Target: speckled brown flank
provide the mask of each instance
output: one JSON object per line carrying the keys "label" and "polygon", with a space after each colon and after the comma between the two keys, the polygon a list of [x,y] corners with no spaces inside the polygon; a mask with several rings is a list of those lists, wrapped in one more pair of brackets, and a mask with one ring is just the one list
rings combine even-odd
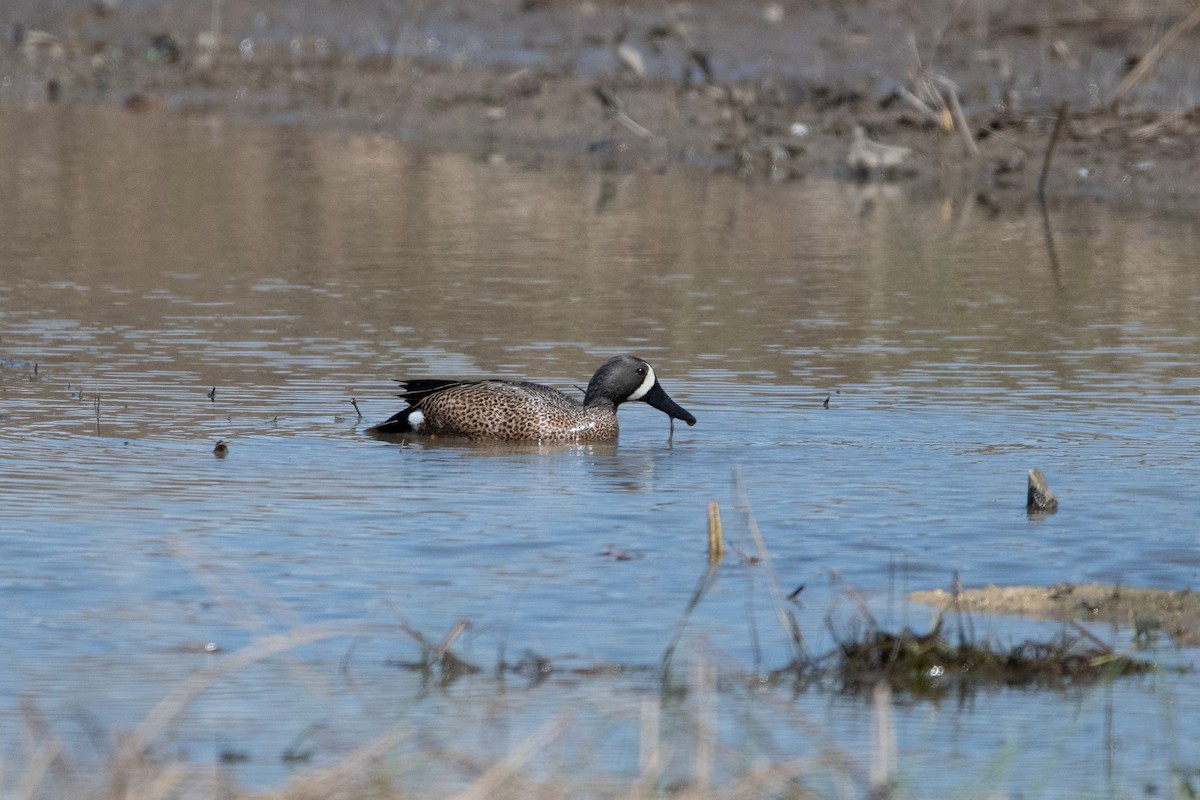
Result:
{"label": "speckled brown flank", "polygon": [[425,416],[418,433],[484,439],[523,440],[596,441],[611,440],[618,436],[618,426],[615,407],[611,405],[586,407],[580,402],[554,389],[536,384],[498,381],[482,381],[455,385],[431,394],[420,401],[416,407]]}

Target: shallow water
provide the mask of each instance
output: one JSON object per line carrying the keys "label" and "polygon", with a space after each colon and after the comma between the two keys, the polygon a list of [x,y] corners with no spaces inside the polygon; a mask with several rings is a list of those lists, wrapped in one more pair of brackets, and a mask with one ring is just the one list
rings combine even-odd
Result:
{"label": "shallow water", "polygon": [[[300,735],[315,765],[330,763],[379,732],[400,725],[408,754],[438,745],[497,759],[565,708],[574,710],[565,736],[537,762],[545,774],[635,775],[646,701],[658,698],[656,668],[705,567],[705,506],[718,499],[735,545],[750,548],[736,470],[784,591],[806,585],[795,610],[814,652],[832,648],[827,614],[847,625],[860,614],[852,588],[886,624],[927,626],[930,612],[902,600],[907,590],[937,586],[1102,581],[1175,590],[1197,584],[1199,280],[1195,223],[1082,200],[1066,207],[991,215],[971,198],[909,199],[901,189],[817,181],[764,185],[686,172],[660,175],[533,171],[366,136],[232,123],[220,117],[136,116],[103,108],[6,106],[0,120],[0,634],[9,646],[0,679],[1,751],[13,765],[28,756],[20,697],[33,702],[78,759],[99,761],[168,692],[196,670],[263,635],[323,621],[363,619],[384,632],[311,644],[221,681],[172,723],[160,746],[257,786],[274,785],[296,769],[279,755]],[[994,787],[1039,796],[1140,795],[1200,766],[1196,679],[1168,672],[1086,692],[981,691],[961,703],[901,702],[894,711],[901,773],[918,796]],[[789,660],[762,572],[731,559],[685,629],[678,665],[712,663],[718,671],[719,775],[735,774],[753,762],[844,751],[868,766],[872,712],[867,700],[816,688],[798,694],[750,679]],[[398,410],[393,379],[406,376],[522,376],[572,391],[612,352],[649,357],[668,392],[700,420],[669,435],[666,417],[641,403],[622,409],[620,443],[579,447],[491,447],[427,441],[379,442],[362,431]],[[462,618],[472,623],[454,650],[486,671],[440,687],[395,664],[420,657],[401,620],[436,644]],[[1031,521],[1024,512],[1025,471],[1043,468],[1063,505],[1058,515]],[[1018,639],[1058,627],[975,618],[977,632]],[[547,681],[492,672],[534,653],[556,666]],[[687,699],[664,705],[664,739],[696,720]],[[690,745],[678,743],[668,774],[688,776]],[[570,671],[615,663],[625,672],[601,678]],[[442,777],[404,760],[400,768],[437,786]],[[1124,648],[1130,630],[1095,630]],[[1190,664],[1163,642],[1155,657]]]}

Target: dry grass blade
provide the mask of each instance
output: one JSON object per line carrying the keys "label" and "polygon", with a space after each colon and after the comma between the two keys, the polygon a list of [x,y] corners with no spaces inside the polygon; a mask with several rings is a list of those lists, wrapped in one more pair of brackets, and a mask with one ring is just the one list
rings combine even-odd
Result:
{"label": "dry grass blade", "polygon": [[1200,5],[1196,5],[1191,12],[1163,35],[1138,62],[1115,90],[1112,102],[1114,105],[1120,102],[1130,90],[1143,81],[1146,75],[1150,73],[1167,50],[1173,46],[1179,38],[1200,23]]}
{"label": "dry grass blade", "polygon": [[662,705],[660,698],[643,700],[640,708],[639,743],[639,774],[642,793],[649,794],[658,782],[662,772],[663,760],[660,744],[661,717]]}
{"label": "dry grass blade", "polygon": [[695,751],[693,757],[693,787],[701,792],[708,793],[711,788],[716,758],[717,738],[717,681],[716,670],[712,663],[705,659],[700,659],[692,664],[690,681],[696,704],[695,737]]}
{"label": "dry grass blade", "polygon": [[20,782],[13,795],[11,800],[28,800],[36,795],[43,782],[52,763],[61,756],[61,748],[59,743],[54,740],[40,742],[32,756],[27,763],[21,777]]}
{"label": "dry grass blade", "polygon": [[363,635],[380,629],[362,620],[342,621],[335,620],[303,627],[280,634],[260,638],[249,646],[196,673],[177,687],[155,706],[123,746],[117,760],[136,758],[184,708],[220,678],[268,658],[298,647],[325,639]]}
{"label": "dry grass blade", "polygon": [[280,796],[279,800],[333,800],[337,798],[364,798],[377,796],[358,785],[366,768],[378,761],[409,737],[398,729],[392,729],[344,757],[331,767],[316,773],[307,773]]}
{"label": "dry grass blade", "polygon": [[561,713],[544,724],[502,759],[493,765],[465,791],[456,796],[456,800],[493,800],[505,796],[501,791],[504,783],[512,778],[516,773],[550,744],[561,738],[570,726],[570,713]]}

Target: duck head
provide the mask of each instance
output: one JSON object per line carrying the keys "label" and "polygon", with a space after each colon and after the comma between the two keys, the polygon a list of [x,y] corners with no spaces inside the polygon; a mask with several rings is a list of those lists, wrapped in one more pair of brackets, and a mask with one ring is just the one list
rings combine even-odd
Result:
{"label": "duck head", "polygon": [[696,424],[696,417],[673,401],[661,386],[651,365],[643,359],[632,355],[620,355],[612,358],[599,368],[590,381],[585,394],[584,405],[591,405],[598,402],[611,402],[615,407],[627,401],[643,401],[676,419],[682,420],[690,426]]}

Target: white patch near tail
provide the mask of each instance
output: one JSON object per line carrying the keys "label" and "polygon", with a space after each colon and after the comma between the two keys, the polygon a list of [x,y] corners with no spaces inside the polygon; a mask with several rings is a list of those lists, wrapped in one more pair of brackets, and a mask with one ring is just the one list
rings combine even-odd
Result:
{"label": "white patch near tail", "polygon": [[648,364],[646,364],[647,370],[647,375],[641,384],[628,398],[629,401],[635,401],[640,399],[645,396],[656,383],[656,377],[653,368]]}
{"label": "white patch near tail", "polygon": [[420,410],[415,410],[408,414],[406,420],[408,424],[413,432],[419,432],[420,425],[424,422],[425,416]]}

